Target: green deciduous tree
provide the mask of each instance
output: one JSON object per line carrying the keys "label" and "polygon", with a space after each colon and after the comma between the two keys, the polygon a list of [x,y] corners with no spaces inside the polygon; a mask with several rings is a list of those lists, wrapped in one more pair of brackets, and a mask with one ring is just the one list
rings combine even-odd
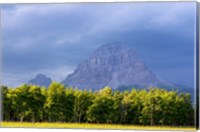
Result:
{"label": "green deciduous tree", "polygon": [[47,99],[45,104],[44,106],[46,110],[47,108],[48,117],[48,121],[55,122],[63,122],[65,119],[65,114],[67,110],[65,107],[65,90],[64,85],[54,82],[52,82],[48,89],[47,94]]}
{"label": "green deciduous tree", "polygon": [[92,122],[101,123],[113,123],[113,121],[115,117],[116,111],[113,106],[114,106],[114,101],[112,97],[112,89],[108,87],[105,87],[105,88],[96,93],[95,98],[93,101],[93,104],[90,106],[88,111],[87,112],[88,120]]}
{"label": "green deciduous tree", "polygon": [[85,89],[84,91],[76,90],[75,94],[76,100],[75,98],[74,109],[74,114],[75,122],[86,122],[87,120],[86,113],[88,110],[88,109],[92,104],[93,96],[91,91],[89,92],[88,93]]}

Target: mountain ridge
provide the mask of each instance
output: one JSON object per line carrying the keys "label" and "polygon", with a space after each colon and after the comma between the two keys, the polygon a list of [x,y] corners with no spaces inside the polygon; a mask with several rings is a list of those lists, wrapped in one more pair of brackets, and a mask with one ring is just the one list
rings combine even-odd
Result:
{"label": "mountain ridge", "polygon": [[[74,87],[74,88],[90,90],[94,91],[99,90],[107,86],[111,87],[114,90],[124,91],[125,90],[131,90],[132,88],[143,89],[147,89],[152,87],[156,87],[163,88],[169,90],[178,90],[182,92],[186,91],[192,93],[190,87],[186,86],[181,86],[161,79],[157,77],[139,57],[137,54],[137,50],[128,47],[127,45],[119,43],[112,43],[103,45],[98,48],[86,59],[79,64],[73,73],[69,74],[61,83],[69,87]],[[51,84],[52,80],[45,75],[40,73],[35,78],[30,80],[27,84],[34,84],[47,87]]]}

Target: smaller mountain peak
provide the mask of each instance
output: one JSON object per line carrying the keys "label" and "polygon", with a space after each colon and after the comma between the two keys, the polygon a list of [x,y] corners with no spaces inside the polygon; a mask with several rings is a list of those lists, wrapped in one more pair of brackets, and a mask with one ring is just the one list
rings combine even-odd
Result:
{"label": "smaller mountain peak", "polygon": [[52,82],[51,78],[48,77],[44,74],[40,73],[36,75],[35,78],[34,78],[29,81],[28,80],[28,84],[30,84],[35,85],[48,87],[51,83]]}
{"label": "smaller mountain peak", "polygon": [[46,78],[46,75],[41,73],[40,73],[36,75],[35,78]]}

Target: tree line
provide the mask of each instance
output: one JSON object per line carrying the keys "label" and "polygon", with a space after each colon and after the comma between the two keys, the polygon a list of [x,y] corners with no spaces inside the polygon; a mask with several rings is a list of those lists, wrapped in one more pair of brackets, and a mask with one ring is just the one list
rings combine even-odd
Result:
{"label": "tree line", "polygon": [[95,92],[75,89],[71,87],[66,87],[59,83],[53,82],[48,88],[32,85],[24,85],[14,88],[9,88],[5,86],[2,86],[3,96],[3,120],[6,121],[37,122],[66,122],[89,123],[101,123],[124,124],[147,125],[161,125],[184,126],[190,126],[194,125],[194,108],[193,108],[190,95],[187,93],[179,93],[176,91],[168,91],[164,89],[155,88],[147,89],[141,89],[139,90],[134,88],[130,91],[125,91],[121,92],[117,91],[113,91],[110,87],[106,87],[100,90]]}

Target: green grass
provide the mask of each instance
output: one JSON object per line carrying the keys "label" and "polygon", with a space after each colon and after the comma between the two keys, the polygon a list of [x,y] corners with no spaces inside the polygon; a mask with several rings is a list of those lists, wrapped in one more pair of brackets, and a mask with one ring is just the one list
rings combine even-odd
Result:
{"label": "green grass", "polygon": [[21,122],[2,122],[1,125],[1,127],[12,127],[19,128],[17,127],[32,128],[74,128],[91,129],[119,129],[136,130],[172,130],[195,131],[195,127],[181,127],[163,126],[150,126],[132,125],[128,125],[110,124],[101,124],[83,123],[49,123],[45,122],[41,123],[39,123]]}

